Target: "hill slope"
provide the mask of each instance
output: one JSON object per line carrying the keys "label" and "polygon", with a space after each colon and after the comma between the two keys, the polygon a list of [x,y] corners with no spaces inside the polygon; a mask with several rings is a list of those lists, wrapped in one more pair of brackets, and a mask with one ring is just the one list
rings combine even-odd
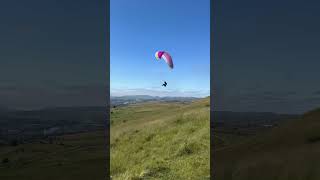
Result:
{"label": "hill slope", "polygon": [[127,107],[112,109],[111,140],[111,174],[114,179],[209,179],[210,169],[209,163],[210,145],[210,123],[209,119],[210,105],[209,98],[198,100],[189,104],[173,103],[148,103],[133,105]]}
{"label": "hill slope", "polygon": [[248,180],[255,179],[266,180],[275,179],[284,180],[288,179],[293,180],[315,180],[320,179],[320,110],[316,110],[305,114],[304,116],[298,119],[286,122],[280,126],[253,138],[244,140],[225,147],[220,147],[217,143],[215,149],[215,175],[216,179]]}

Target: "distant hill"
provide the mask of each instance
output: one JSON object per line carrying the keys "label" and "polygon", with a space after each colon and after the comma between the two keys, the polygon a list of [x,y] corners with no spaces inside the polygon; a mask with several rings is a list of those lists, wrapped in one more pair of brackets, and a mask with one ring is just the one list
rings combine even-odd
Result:
{"label": "distant hill", "polygon": [[110,100],[111,102],[111,106],[118,106],[138,103],[145,102],[153,101],[172,102],[189,102],[193,100],[199,99],[200,98],[190,97],[161,97],[157,96],[141,95],[135,95],[131,96],[111,96]]}

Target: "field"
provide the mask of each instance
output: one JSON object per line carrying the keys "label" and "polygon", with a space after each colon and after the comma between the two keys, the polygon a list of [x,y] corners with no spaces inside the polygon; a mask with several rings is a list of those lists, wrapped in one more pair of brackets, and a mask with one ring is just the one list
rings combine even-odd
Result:
{"label": "field", "polygon": [[199,100],[187,104],[177,103],[151,102],[112,109],[111,134],[111,171],[112,179],[190,179],[194,180],[201,179],[210,179],[210,121],[209,119],[210,105],[209,97],[205,99]]}

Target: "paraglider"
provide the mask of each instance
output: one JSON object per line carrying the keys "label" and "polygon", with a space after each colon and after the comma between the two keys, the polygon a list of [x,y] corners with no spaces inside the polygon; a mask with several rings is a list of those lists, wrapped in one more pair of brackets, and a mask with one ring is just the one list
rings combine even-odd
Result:
{"label": "paraglider", "polygon": [[[170,70],[172,70],[174,66],[173,63],[172,59],[169,53],[164,51],[157,51],[155,54],[156,59],[159,60],[163,59],[166,63],[168,66]],[[165,87],[167,86],[167,82],[165,80],[163,84],[161,85]]]}
{"label": "paraglider", "polygon": [[166,87],[167,86],[167,82],[165,80],[163,85],[162,83],[162,86]]}
{"label": "paraglider", "polygon": [[157,60],[161,60],[162,59],[166,62],[170,69],[173,69],[174,65],[173,67],[173,62],[171,57],[170,54],[164,51],[157,51],[155,55],[155,56]]}

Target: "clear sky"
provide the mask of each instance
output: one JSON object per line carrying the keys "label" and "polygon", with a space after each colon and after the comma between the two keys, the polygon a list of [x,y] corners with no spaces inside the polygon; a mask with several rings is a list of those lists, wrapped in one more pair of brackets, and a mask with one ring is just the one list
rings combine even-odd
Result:
{"label": "clear sky", "polygon": [[[111,0],[110,30],[111,34],[110,46],[110,68],[111,80],[110,78],[111,94],[116,96],[123,95],[145,94],[149,95],[170,96],[208,96],[210,92],[210,0],[182,0]],[[174,62],[174,68],[171,72],[164,61],[157,61],[154,53],[158,50],[164,50],[170,53]],[[169,85],[165,88],[161,86],[163,80],[166,80]]]}

